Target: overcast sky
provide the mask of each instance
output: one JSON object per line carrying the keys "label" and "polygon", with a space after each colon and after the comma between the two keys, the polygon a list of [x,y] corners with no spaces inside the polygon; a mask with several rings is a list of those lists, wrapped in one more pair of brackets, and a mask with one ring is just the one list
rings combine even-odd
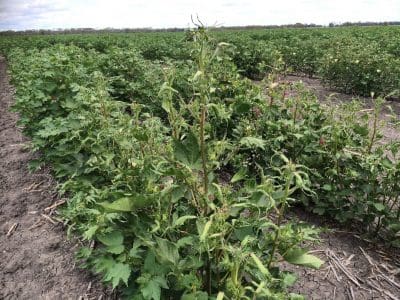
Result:
{"label": "overcast sky", "polygon": [[97,28],[113,27],[118,28],[126,28],[151,27],[155,28],[174,27],[187,27],[190,22],[190,14],[198,15],[206,24],[211,25],[217,24],[226,26],[239,25],[271,25],[290,24],[298,22],[307,23],[327,24],[331,22],[362,21],[391,21],[400,20],[400,0],[272,0],[252,0],[248,1],[234,0],[199,0],[195,1],[187,0],[114,0],[110,1],[102,0],[0,0],[0,30],[45,29],[88,27]]}

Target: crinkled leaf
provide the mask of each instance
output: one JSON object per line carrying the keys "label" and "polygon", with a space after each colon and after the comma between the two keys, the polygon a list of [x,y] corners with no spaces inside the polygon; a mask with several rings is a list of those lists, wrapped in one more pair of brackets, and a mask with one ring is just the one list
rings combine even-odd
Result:
{"label": "crinkled leaf", "polygon": [[156,237],[156,241],[158,246],[158,248],[156,252],[158,260],[159,258],[160,263],[166,263],[177,264],[179,260],[179,256],[178,247],[173,243],[165,239],[160,238]]}
{"label": "crinkled leaf", "polygon": [[316,269],[319,269],[320,267],[324,262],[316,256],[308,254],[308,251],[307,251],[303,249],[297,248],[287,252],[284,256],[284,259],[288,262],[296,265],[300,265],[305,266]]}
{"label": "crinkled leaf", "polygon": [[92,238],[98,229],[100,227],[96,225],[93,226],[89,227],[90,228],[86,230],[83,234],[84,239],[88,240],[92,239]]}
{"label": "crinkled leaf", "polygon": [[248,148],[257,148],[264,149],[265,147],[265,140],[259,138],[253,137],[245,137],[240,140],[240,145],[244,146]]}
{"label": "crinkled leaf", "polygon": [[150,280],[142,287],[141,291],[144,298],[144,299],[149,300],[160,300],[161,298],[161,288],[166,288],[167,290],[168,286],[166,281],[164,278],[160,276],[155,276],[157,277],[154,277]]}
{"label": "crinkled leaf", "polygon": [[143,253],[143,250],[139,248],[142,245],[140,241],[139,240],[135,240],[131,249],[129,252],[129,256],[132,258],[141,258],[141,255],[139,254]]}
{"label": "crinkled leaf", "polygon": [[129,197],[124,197],[117,200],[113,202],[104,202],[98,204],[109,211],[122,212],[130,212],[135,210],[141,208],[149,206],[153,203],[153,197],[142,195],[137,194]]}
{"label": "crinkled leaf", "polygon": [[243,169],[241,169],[235,174],[234,175],[231,179],[231,183],[234,183],[244,179],[246,176],[246,170],[242,168]]}
{"label": "crinkled leaf", "polygon": [[179,248],[183,247],[187,245],[193,245],[194,241],[193,237],[189,236],[185,236],[187,237],[184,237],[180,239],[176,242],[176,246]]}
{"label": "crinkled leaf", "polygon": [[130,266],[126,264],[120,263],[115,263],[108,269],[104,279],[107,281],[111,281],[113,288],[117,287],[121,281],[128,285],[128,281],[131,271]]}
{"label": "crinkled leaf", "polygon": [[298,277],[293,274],[288,272],[285,272],[283,275],[283,280],[282,278],[283,286],[286,288],[291,286],[296,282],[297,278]]}
{"label": "crinkled leaf", "polygon": [[120,231],[114,231],[108,233],[99,235],[98,238],[103,244],[108,246],[119,245],[123,244],[124,237]]}
{"label": "crinkled leaf", "polygon": [[195,293],[189,294],[184,294],[181,298],[181,300],[208,300],[208,294],[206,292],[202,292],[200,291]]}
{"label": "crinkled leaf", "polygon": [[264,275],[268,277],[270,276],[270,272],[268,270],[263,264],[259,258],[253,253],[250,254],[250,255],[260,272]]}
{"label": "crinkled leaf", "polygon": [[195,219],[198,217],[189,215],[188,216],[184,216],[177,218],[179,219],[174,220],[173,225],[173,227],[178,227],[184,224],[187,220]]}
{"label": "crinkled leaf", "polygon": [[[212,220],[210,220],[204,225],[205,226],[200,228],[202,229],[201,233],[201,235],[199,231],[200,236],[200,241],[203,242],[204,242],[207,237],[209,231],[212,223]],[[198,229],[199,230],[199,226]]]}

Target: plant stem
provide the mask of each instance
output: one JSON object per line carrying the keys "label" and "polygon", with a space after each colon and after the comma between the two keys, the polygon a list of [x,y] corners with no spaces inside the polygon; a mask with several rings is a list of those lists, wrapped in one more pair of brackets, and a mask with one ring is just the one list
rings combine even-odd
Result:
{"label": "plant stem", "polygon": [[205,60],[207,47],[205,41],[202,41],[201,46],[198,64],[201,74],[200,85],[200,103],[201,107],[200,118],[200,147],[202,164],[203,180],[203,192],[205,203],[206,208],[207,206],[206,212],[208,215],[208,207],[207,203],[208,199],[208,181],[207,158],[207,151],[205,141],[205,128],[207,109],[207,104],[208,100],[207,96],[208,92],[208,79],[206,75],[206,69]]}
{"label": "plant stem", "polygon": [[296,99],[295,106],[293,114],[293,126],[296,122],[297,116],[298,106],[298,102]]}
{"label": "plant stem", "polygon": [[207,159],[206,151],[205,138],[205,130],[204,128],[206,116],[206,106],[204,102],[201,109],[200,131],[200,142],[201,152],[202,162],[203,176],[204,194],[207,199],[208,195],[208,178],[207,163],[206,159]]}
{"label": "plant stem", "polygon": [[377,130],[378,117],[380,109],[381,108],[377,105],[379,104],[375,104],[374,112],[374,116],[373,131],[371,136],[370,143],[368,147],[368,153],[371,153],[372,148],[375,141]]}
{"label": "plant stem", "polygon": [[290,183],[292,179],[292,175],[290,175],[286,183],[285,190],[285,194],[283,202],[279,211],[279,213],[277,223],[277,230],[275,231],[275,235],[273,243],[273,247],[271,253],[267,266],[268,270],[269,269],[273,261],[274,256],[278,245],[279,243],[280,232],[280,228],[284,213],[286,207],[287,199],[289,195]]}
{"label": "plant stem", "polygon": [[207,252],[207,257],[206,261],[205,272],[203,279],[204,279],[204,287],[209,295],[211,295],[211,266],[210,259],[208,254]]}

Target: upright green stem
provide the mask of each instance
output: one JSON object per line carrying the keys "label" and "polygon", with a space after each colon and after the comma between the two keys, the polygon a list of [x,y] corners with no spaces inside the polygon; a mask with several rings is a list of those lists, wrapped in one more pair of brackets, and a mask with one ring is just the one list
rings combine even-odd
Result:
{"label": "upright green stem", "polygon": [[372,148],[375,142],[378,126],[379,115],[380,113],[382,102],[381,103],[382,99],[380,98],[379,98],[375,100],[374,113],[374,118],[373,129],[370,141],[368,148],[368,153],[371,153]]}
{"label": "upright green stem", "polygon": [[298,106],[298,102],[296,99],[295,107],[293,115],[293,124],[297,123],[296,122],[297,116]]}
{"label": "upright green stem", "polygon": [[204,128],[206,116],[206,105],[203,103],[201,110],[200,131],[200,141],[201,153],[202,161],[203,177],[204,193],[205,197],[208,197],[208,178],[207,163],[206,159],[207,159],[206,151],[205,138],[205,132]]}
{"label": "upright green stem", "polygon": [[[204,41],[202,41],[198,63],[199,67],[199,71],[201,72],[200,87],[200,103],[201,107],[200,118],[200,147],[202,164],[203,180],[203,194],[205,198],[205,206],[208,199],[208,181],[207,158],[207,152],[205,140],[205,129],[207,109],[207,101],[208,85],[206,73],[205,60],[206,54],[205,52],[207,48]],[[209,209],[206,209],[207,214]]]}
{"label": "upright green stem", "polygon": [[206,288],[209,295],[211,295],[211,285],[212,281],[211,276],[211,264],[210,259],[211,258],[207,257],[206,274]]}
{"label": "upright green stem", "polygon": [[275,235],[273,243],[273,247],[271,253],[267,266],[269,269],[271,265],[272,264],[275,253],[279,243],[280,233],[280,228],[284,214],[285,208],[286,210],[287,199],[289,195],[290,187],[291,180],[293,175],[290,175],[286,183],[284,199],[280,209],[279,212],[277,223],[277,230],[275,231]]}
{"label": "upright green stem", "polygon": [[240,264],[236,261],[235,263],[234,261],[234,266],[232,270],[231,271],[231,275],[232,281],[236,287],[238,285],[239,281],[238,279],[239,275]]}
{"label": "upright green stem", "polygon": [[[201,44],[198,62],[199,71],[201,72],[200,77],[199,88],[200,96],[200,121],[199,119],[200,127],[200,148],[202,164],[203,180],[203,184],[204,210],[206,215],[210,214],[209,213],[208,200],[208,184],[207,155],[207,149],[205,139],[205,129],[207,112],[208,96],[208,79],[206,75],[206,56],[207,46],[205,41],[201,41]],[[212,283],[212,279],[211,260],[210,255],[207,251],[207,256],[206,261],[204,279],[206,289],[209,295],[211,295]]]}
{"label": "upright green stem", "polygon": [[368,148],[368,153],[371,153],[372,148],[375,141],[377,129],[378,115],[378,110],[375,108],[374,118],[373,129],[370,141]]}

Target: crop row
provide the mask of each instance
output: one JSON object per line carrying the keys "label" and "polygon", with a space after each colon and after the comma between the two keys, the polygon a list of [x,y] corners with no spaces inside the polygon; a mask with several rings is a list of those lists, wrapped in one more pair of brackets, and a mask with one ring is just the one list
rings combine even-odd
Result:
{"label": "crop row", "polygon": [[[325,84],[333,88],[346,93],[368,96],[372,94],[385,96],[392,94],[398,98],[400,87],[400,50],[399,27],[387,27],[320,29],[299,29],[218,31],[214,34],[218,40],[232,43],[235,47],[233,59],[241,74],[253,79],[261,79],[270,71],[278,70],[282,73],[291,72],[320,77]],[[84,49],[93,49],[103,53],[108,51],[110,47],[129,48],[135,48],[148,60],[187,60],[190,56],[190,48],[187,43],[189,33],[170,33],[155,33],[79,35],[19,36],[1,37],[0,52],[8,53],[9,49],[17,47],[28,49],[33,48],[42,49],[56,44],[75,45]]]}
{"label": "crop row", "polygon": [[[304,224],[286,221],[285,215],[290,206],[299,205],[345,224],[357,224],[373,237],[383,239],[394,246],[399,246],[400,219],[399,192],[400,163],[392,158],[399,157],[399,142],[383,143],[378,119],[383,103],[383,98],[376,98],[373,112],[361,110],[361,103],[354,102],[338,107],[323,107],[312,93],[299,84],[279,83],[270,75],[266,92],[244,76],[235,50],[231,45],[213,40],[204,29],[186,33],[183,51],[185,59],[165,58],[166,53],[177,53],[173,48],[162,52],[163,57],[145,57],[145,52],[136,45],[109,45],[101,50],[86,43],[85,50],[81,46],[56,44],[43,47],[15,48],[7,52],[12,81],[16,88],[16,102],[13,108],[20,113],[20,123],[32,141],[32,150],[41,152],[40,159],[32,163],[33,168],[49,163],[61,185],[60,189],[69,199],[61,214],[70,231],[96,244],[80,249],[79,256],[86,267],[103,276],[103,280],[121,289],[122,295],[129,299],[300,299],[299,295],[288,293],[287,288],[297,279],[282,267],[281,261],[316,268],[323,262],[302,248],[303,242],[317,240],[317,230]],[[274,75],[280,67],[280,60],[270,70]],[[154,39],[151,47],[158,47]]]}

